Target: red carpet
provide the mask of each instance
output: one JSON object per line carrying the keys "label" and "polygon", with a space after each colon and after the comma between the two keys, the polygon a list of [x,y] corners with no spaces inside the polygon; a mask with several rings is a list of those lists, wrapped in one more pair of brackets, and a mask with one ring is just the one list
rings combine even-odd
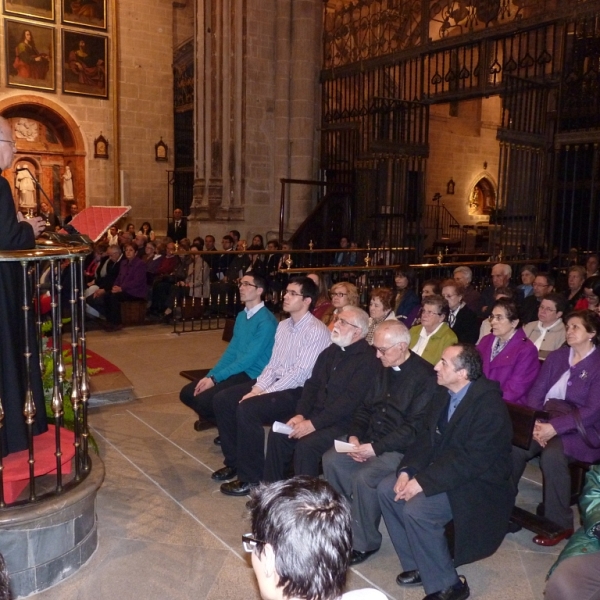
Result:
{"label": "red carpet", "polygon": [[[95,373],[90,376],[99,375],[104,375],[106,374],[120,372],[120,369],[115,365],[96,353],[88,349],[87,348],[86,353],[87,369],[103,369]],[[66,351],[67,349],[67,355],[70,359],[70,347],[63,346]]]}
{"label": "red carpet", "polygon": [[[29,484],[29,451],[25,450],[7,456],[3,459],[4,473],[4,491],[5,501],[9,504],[15,501],[21,493]],[[38,476],[56,473],[55,438],[55,425],[49,425],[48,432],[34,437],[34,472],[36,477]],[[61,427],[61,448],[62,454],[61,461],[63,475],[71,472],[71,461],[75,452],[73,443],[74,433]]]}

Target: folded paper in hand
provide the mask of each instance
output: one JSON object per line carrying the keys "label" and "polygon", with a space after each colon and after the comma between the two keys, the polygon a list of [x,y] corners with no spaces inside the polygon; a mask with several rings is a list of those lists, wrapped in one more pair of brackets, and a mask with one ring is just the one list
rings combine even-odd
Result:
{"label": "folded paper in hand", "polygon": [[275,421],[272,426],[272,430],[276,433],[280,433],[288,435],[292,433],[293,429],[292,427],[284,423],[277,421]]}
{"label": "folded paper in hand", "polygon": [[339,453],[344,453],[353,452],[357,449],[355,445],[337,440],[335,440],[334,443],[335,450]]}

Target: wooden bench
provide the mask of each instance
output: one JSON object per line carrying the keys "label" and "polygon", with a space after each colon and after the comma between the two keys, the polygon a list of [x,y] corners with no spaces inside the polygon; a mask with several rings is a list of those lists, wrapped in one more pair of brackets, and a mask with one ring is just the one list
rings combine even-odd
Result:
{"label": "wooden bench", "polygon": [[146,318],[147,304],[147,300],[127,300],[122,302],[120,307],[121,313],[121,320],[123,327],[132,326],[143,325]]}
{"label": "wooden bench", "polygon": [[[533,438],[533,429],[537,420],[546,420],[550,417],[547,412],[513,404],[507,403],[513,428],[513,445],[524,449],[528,449]],[[527,529],[537,534],[552,538],[561,532],[562,528],[543,515],[543,504],[540,505],[536,514],[515,506],[511,516],[511,522],[517,526]],[[586,473],[590,465],[578,461],[570,465],[571,481],[571,504],[575,504],[582,490]]]}

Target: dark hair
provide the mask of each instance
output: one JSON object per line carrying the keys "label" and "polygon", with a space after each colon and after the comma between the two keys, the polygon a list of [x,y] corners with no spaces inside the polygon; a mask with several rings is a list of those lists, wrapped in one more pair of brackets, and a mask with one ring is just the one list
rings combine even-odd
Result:
{"label": "dark hair", "polygon": [[438,307],[439,313],[444,315],[446,321],[449,314],[449,306],[447,300],[440,295],[436,294],[435,295],[429,296],[423,299],[421,305],[423,307],[426,305],[434,305]]}
{"label": "dark hair", "polygon": [[525,264],[520,270],[520,274],[521,274],[525,271],[527,271],[531,273],[534,277],[537,276],[538,272],[537,268],[535,265],[529,264]]}
{"label": "dark hair", "polygon": [[328,287],[325,281],[325,278],[320,274],[316,272],[312,272],[307,275],[311,275],[317,277],[319,283],[318,284],[319,295],[317,300],[328,301],[330,300]]}
{"label": "dark hair", "polygon": [[591,276],[585,280],[582,286],[582,289],[591,289],[596,296],[600,296],[600,276]]}
{"label": "dark hair", "polygon": [[408,279],[408,283],[409,287],[412,284],[413,274],[411,270],[407,265],[406,267],[402,267],[394,271],[394,278],[399,277],[404,277]]}
{"label": "dark hair", "polygon": [[262,484],[252,491],[250,503],[252,535],[262,543],[257,544],[256,551],[260,558],[264,550],[264,544],[268,543],[273,549],[275,568],[284,597],[295,597],[307,599],[332,600],[339,598],[346,583],[346,576],[352,544],[351,518],[348,504],[328,483],[322,480],[305,476],[299,476],[269,484]]}
{"label": "dark hair", "polygon": [[232,244],[234,244],[234,240],[232,236],[227,234],[223,236],[222,240],[227,240]]}
{"label": "dark hair", "polygon": [[249,271],[244,274],[244,276],[248,276],[252,278],[254,285],[263,290],[263,293],[261,294],[261,298],[264,298],[265,293],[268,291],[268,287],[267,282],[264,276],[257,272],[253,271]]}
{"label": "dark hair", "polygon": [[554,287],[555,285],[555,277],[549,273],[545,272],[538,272],[536,276],[537,277],[544,277],[548,286],[550,286]]}
{"label": "dark hair", "polygon": [[259,250],[264,250],[264,241],[263,236],[259,234],[255,234],[252,239],[254,240],[254,238],[258,237],[260,240],[260,244],[257,246],[253,244],[252,243],[251,248]]}
{"label": "dark hair", "polygon": [[513,300],[514,298],[514,292],[511,288],[503,286],[504,287],[497,288],[494,292],[494,298],[498,301],[500,300],[499,296],[505,296],[507,301],[508,300]]}
{"label": "dark hair", "polygon": [[310,298],[311,302],[309,308],[309,312],[313,310],[316,303],[318,297],[319,291],[317,284],[311,279],[306,276],[295,276],[290,279],[288,283],[299,285],[301,293],[304,298]]}
{"label": "dark hair", "polygon": [[387,288],[373,288],[370,293],[370,300],[377,298],[381,301],[384,310],[391,310],[391,303],[393,294],[391,290]]}
{"label": "dark hair", "polygon": [[129,232],[129,228],[133,228],[133,229],[135,233],[135,227],[133,223],[128,223],[125,230],[127,232]]}
{"label": "dark hair", "polygon": [[215,240],[215,236],[211,234],[207,234],[205,237],[205,240],[210,237],[211,239],[212,237],[213,242],[217,241]]}
{"label": "dark hair", "polygon": [[463,296],[465,291],[463,286],[458,283],[455,279],[447,279],[443,281],[440,285],[442,292],[445,287],[453,287],[458,295]]}
{"label": "dark hair", "polygon": [[123,253],[129,247],[133,249],[136,254],[138,249],[135,245],[135,244],[129,242],[124,244],[123,245]]}
{"label": "dark hair", "polygon": [[267,247],[269,244],[273,244],[278,251],[280,248],[280,246],[278,240],[274,239],[267,241]]}
{"label": "dark hair", "polygon": [[194,246],[198,246],[201,251],[203,250],[204,246],[204,240],[202,237],[198,236],[193,239],[192,244]]}
{"label": "dark hair", "polygon": [[149,233],[153,230],[151,224],[148,222],[143,222],[140,228],[140,231],[144,232],[144,226],[148,225],[148,233]]}
{"label": "dark hair", "polygon": [[452,346],[462,349],[460,353],[454,360],[454,364],[455,370],[465,369],[467,373],[467,377],[469,381],[473,381],[481,377],[483,373],[482,357],[474,344],[459,343]]}
{"label": "dark hair", "polygon": [[240,232],[239,231],[234,229],[235,230],[230,230],[229,234],[235,237],[239,240],[241,236]]}
{"label": "dark hair", "polygon": [[432,286],[434,291],[434,295],[440,295],[441,292],[439,280],[435,279],[429,279],[424,282],[421,288],[422,291],[425,286]]}
{"label": "dark hair", "polygon": [[574,318],[578,318],[581,320],[584,327],[587,332],[594,335],[590,339],[595,346],[600,345],[600,317],[592,310],[585,309],[572,312],[569,314],[566,320],[567,322]]}
{"label": "dark hair", "polygon": [[557,312],[562,312],[564,317],[569,306],[566,299],[563,295],[556,293],[552,292],[543,296],[541,300],[547,300],[553,302],[555,305]]}
{"label": "dark hair", "polygon": [[492,307],[492,310],[497,307],[505,309],[507,319],[511,321],[519,320],[519,316],[518,311],[516,305],[512,300],[502,298],[495,301]]}

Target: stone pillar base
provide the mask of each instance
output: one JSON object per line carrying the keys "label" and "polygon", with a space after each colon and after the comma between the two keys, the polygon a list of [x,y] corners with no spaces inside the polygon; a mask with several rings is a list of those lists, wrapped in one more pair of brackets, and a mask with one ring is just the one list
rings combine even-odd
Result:
{"label": "stone pillar base", "polygon": [[52,496],[39,502],[0,510],[0,552],[4,556],[10,577],[11,592],[14,598],[27,596],[41,591],[74,574],[92,555],[97,547],[97,523],[95,511],[95,503],[97,492],[103,482],[105,473],[103,463],[98,456],[92,456],[93,468],[85,480],[75,487],[59,495]]}

